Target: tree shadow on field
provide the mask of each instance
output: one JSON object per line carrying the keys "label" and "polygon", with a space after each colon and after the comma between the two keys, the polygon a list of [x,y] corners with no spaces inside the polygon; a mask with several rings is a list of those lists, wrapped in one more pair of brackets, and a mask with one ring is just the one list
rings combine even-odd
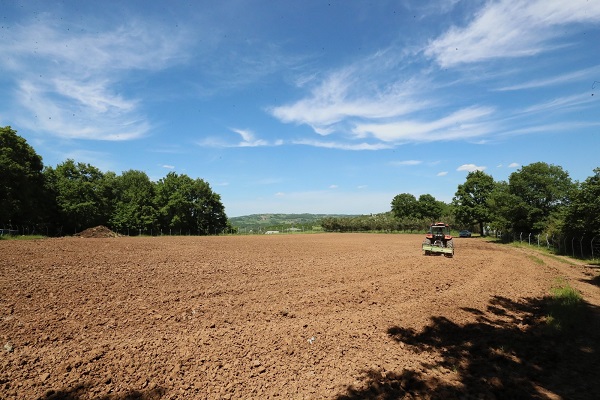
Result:
{"label": "tree shadow on field", "polygon": [[[418,353],[426,352],[435,355],[430,363],[424,362],[413,370],[405,369],[401,372],[363,371],[363,381],[359,388],[348,386],[346,393],[336,396],[337,400],[376,399],[381,400],[422,398],[433,399],[475,398],[482,399],[548,399],[552,398],[577,399],[600,399],[600,381],[597,375],[600,368],[600,324],[598,320],[598,309],[586,303],[580,303],[578,319],[566,319],[562,325],[557,319],[564,313],[570,313],[569,308],[556,313],[557,302],[553,298],[527,299],[518,302],[502,297],[492,297],[485,311],[467,308],[463,310],[475,315],[475,321],[461,326],[444,317],[433,317],[430,324],[419,332],[398,326],[390,327],[387,331],[388,336],[397,343],[404,343],[404,349]],[[439,378],[445,372],[455,380]],[[554,324],[548,323],[550,314],[554,315]]]}
{"label": "tree shadow on field", "polygon": [[51,390],[37,400],[76,400],[92,398],[96,400],[157,400],[161,398],[166,394],[166,390],[162,388],[156,388],[144,390],[131,390],[124,394],[105,395],[97,396],[92,394],[92,386],[88,384],[82,384],[73,388],[57,391]]}
{"label": "tree shadow on field", "polygon": [[593,285],[600,287],[600,275],[598,275],[590,279],[585,280],[583,281]]}

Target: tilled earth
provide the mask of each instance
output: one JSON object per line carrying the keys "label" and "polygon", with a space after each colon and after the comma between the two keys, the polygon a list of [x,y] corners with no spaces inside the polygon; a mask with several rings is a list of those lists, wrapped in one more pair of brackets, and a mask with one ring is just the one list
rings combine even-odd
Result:
{"label": "tilled earth", "polygon": [[[598,312],[600,294],[598,272],[594,268],[510,246],[490,243],[483,239],[455,239],[455,258],[424,256],[420,248],[423,235],[355,234],[264,235],[264,236],[101,238],[77,237],[23,241],[0,240],[0,398],[45,399],[339,399],[455,398],[476,399],[528,398],[600,398]],[[550,289],[566,282],[582,293],[587,303],[582,325],[559,331],[547,324]]]}

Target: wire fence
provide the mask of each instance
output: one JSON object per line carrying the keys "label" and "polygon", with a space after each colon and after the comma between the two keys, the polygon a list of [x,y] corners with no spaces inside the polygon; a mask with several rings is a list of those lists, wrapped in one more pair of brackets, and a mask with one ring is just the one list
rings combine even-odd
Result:
{"label": "wire fence", "polygon": [[514,242],[527,243],[534,246],[540,247],[544,247],[559,254],[587,260],[600,258],[600,236],[580,236],[536,234],[520,232],[521,233],[502,234],[496,235],[506,242]]}

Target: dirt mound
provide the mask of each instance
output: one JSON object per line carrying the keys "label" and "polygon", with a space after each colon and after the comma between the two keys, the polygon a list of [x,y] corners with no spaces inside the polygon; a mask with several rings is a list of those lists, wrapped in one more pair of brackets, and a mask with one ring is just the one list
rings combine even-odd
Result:
{"label": "dirt mound", "polygon": [[119,235],[108,228],[104,226],[100,225],[100,226],[89,228],[73,236],[87,238],[103,238],[118,237]]}

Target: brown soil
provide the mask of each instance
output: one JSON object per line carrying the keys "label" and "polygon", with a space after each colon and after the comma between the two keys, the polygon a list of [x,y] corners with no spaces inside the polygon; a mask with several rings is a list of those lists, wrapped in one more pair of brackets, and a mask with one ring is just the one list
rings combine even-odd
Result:
{"label": "brown soil", "polygon": [[[591,268],[508,246],[489,243],[482,239],[456,239],[454,258],[421,255],[422,235],[316,234],[222,237],[101,238],[92,240],[68,238],[27,241],[0,240],[0,371],[0,398],[45,399],[366,399],[431,398],[499,399],[504,398],[600,398],[599,368],[600,340],[596,316],[600,299],[598,272]],[[589,307],[583,325],[569,328],[568,335],[558,333],[546,324],[549,290],[559,277],[583,293]]]}

